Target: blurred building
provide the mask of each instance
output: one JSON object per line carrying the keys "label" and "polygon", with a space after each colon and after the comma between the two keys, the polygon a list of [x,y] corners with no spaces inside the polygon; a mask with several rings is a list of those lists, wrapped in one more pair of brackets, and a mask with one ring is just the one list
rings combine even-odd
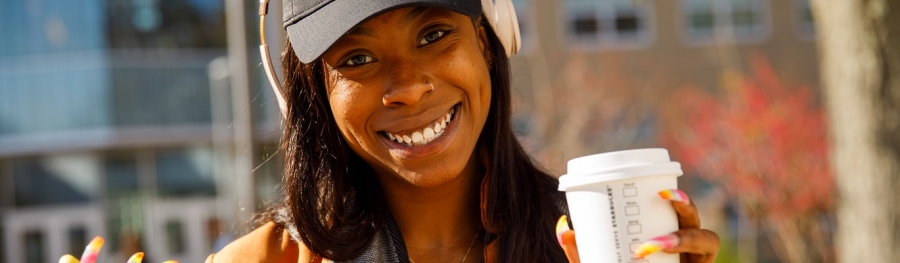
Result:
{"label": "blurred building", "polygon": [[[215,242],[229,239],[233,226],[246,224],[234,221],[234,193],[236,177],[241,176],[233,168],[237,158],[250,158],[255,165],[264,162],[278,136],[269,94],[255,77],[250,98],[234,98],[230,88],[226,28],[224,0],[96,0],[74,1],[58,0],[0,1],[0,262],[54,262],[65,253],[79,255],[89,240],[98,234],[107,240],[102,259],[119,263],[136,251],[147,251],[147,263],[175,259],[185,262],[199,262],[213,251]],[[242,142],[233,139],[235,120],[231,104],[241,99],[252,100],[253,139]],[[272,183],[260,183],[263,190],[246,192],[267,195]],[[252,150],[236,154],[230,152],[239,144]],[[264,173],[279,160],[275,159],[256,171]]]}
{"label": "blurred building", "polygon": [[[655,145],[659,127],[659,108],[669,103],[676,89],[689,86],[717,93],[731,74],[751,76],[750,57],[766,57],[781,79],[789,84],[817,86],[818,82],[815,36],[808,0],[683,0],[667,1],[645,0],[514,0],[522,34],[522,50],[512,58],[514,96],[519,102],[516,106],[518,131],[524,134],[535,132],[535,126],[548,126],[547,130],[529,142],[539,151],[552,142],[541,141],[556,136],[556,132],[565,132],[560,122],[536,123],[534,118],[556,108],[569,108],[581,99],[589,98],[585,102],[609,105],[589,115],[602,119],[599,124],[590,121],[582,122],[590,131],[584,134],[586,139],[603,142],[586,145],[590,152],[606,151]],[[554,120],[570,118],[571,112],[558,113]],[[558,163],[550,167],[562,167]]]}
{"label": "blurred building", "polygon": [[[522,32],[523,48],[513,59],[515,86],[527,97],[528,92],[544,75],[559,87],[572,60],[584,61],[590,70],[600,76],[615,73],[630,81],[613,82],[608,85],[650,86],[655,89],[666,89],[686,85],[713,87],[719,85],[719,73],[726,70],[747,70],[746,55],[756,52],[769,58],[777,72],[789,81],[804,82],[814,86],[818,83],[814,28],[808,0],[688,0],[666,1],[638,0],[514,0]],[[608,83],[583,83],[584,86],[602,86]],[[548,72],[536,74],[535,70],[543,70]]]}

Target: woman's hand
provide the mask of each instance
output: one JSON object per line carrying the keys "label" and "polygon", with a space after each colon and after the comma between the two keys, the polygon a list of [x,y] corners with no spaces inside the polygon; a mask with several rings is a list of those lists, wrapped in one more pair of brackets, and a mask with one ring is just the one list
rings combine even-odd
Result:
{"label": "woman's hand", "polygon": [[[59,263],[95,263],[102,247],[104,243],[104,239],[98,236],[93,239],[88,245],[82,255],[80,260],[71,255],[67,254],[60,258]],[[141,263],[143,259],[144,253],[142,252],[138,252],[130,257],[127,263]],[[178,263],[177,261],[169,260],[162,263]]]}
{"label": "woman's hand", "polygon": [[[640,245],[634,252],[635,256],[641,258],[658,251],[662,251],[666,253],[681,253],[681,263],[710,263],[714,262],[719,248],[720,242],[718,235],[712,231],[700,228],[700,219],[696,207],[683,191],[675,189],[658,192],[663,199],[671,201],[677,215],[679,223],[679,230],[673,233],[654,238]],[[570,262],[575,263],[580,263],[575,237],[575,232],[569,229],[567,218],[562,216],[557,225],[557,234],[558,240]]]}

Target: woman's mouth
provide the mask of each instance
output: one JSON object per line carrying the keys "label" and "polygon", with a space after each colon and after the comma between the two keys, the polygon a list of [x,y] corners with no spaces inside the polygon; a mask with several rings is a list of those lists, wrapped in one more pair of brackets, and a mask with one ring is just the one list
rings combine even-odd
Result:
{"label": "woman's mouth", "polygon": [[383,135],[392,141],[408,147],[414,146],[425,145],[441,137],[447,129],[446,128],[452,121],[459,105],[458,103],[439,119],[414,131],[401,133],[393,133],[385,131],[384,130]]}

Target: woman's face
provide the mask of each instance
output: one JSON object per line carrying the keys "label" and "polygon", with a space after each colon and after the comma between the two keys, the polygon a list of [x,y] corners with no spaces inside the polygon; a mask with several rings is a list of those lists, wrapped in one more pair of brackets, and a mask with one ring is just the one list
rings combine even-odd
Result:
{"label": "woman's face", "polygon": [[422,187],[437,186],[456,178],[465,171],[474,171],[473,152],[490,108],[491,91],[486,40],[483,29],[475,26],[471,17],[439,8],[409,7],[386,12],[365,22],[342,38],[322,56],[328,70],[328,96],[337,124],[350,147],[376,170],[379,175],[389,180],[400,180]]}

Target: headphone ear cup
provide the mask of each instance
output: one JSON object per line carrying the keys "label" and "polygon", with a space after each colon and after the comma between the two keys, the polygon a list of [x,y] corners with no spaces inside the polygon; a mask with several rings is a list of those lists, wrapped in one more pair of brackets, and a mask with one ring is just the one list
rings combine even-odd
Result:
{"label": "headphone ear cup", "polygon": [[481,0],[482,4],[483,14],[484,19],[487,19],[492,28],[503,45],[505,49],[507,57],[511,56],[519,51],[521,40],[517,18],[512,0]]}

